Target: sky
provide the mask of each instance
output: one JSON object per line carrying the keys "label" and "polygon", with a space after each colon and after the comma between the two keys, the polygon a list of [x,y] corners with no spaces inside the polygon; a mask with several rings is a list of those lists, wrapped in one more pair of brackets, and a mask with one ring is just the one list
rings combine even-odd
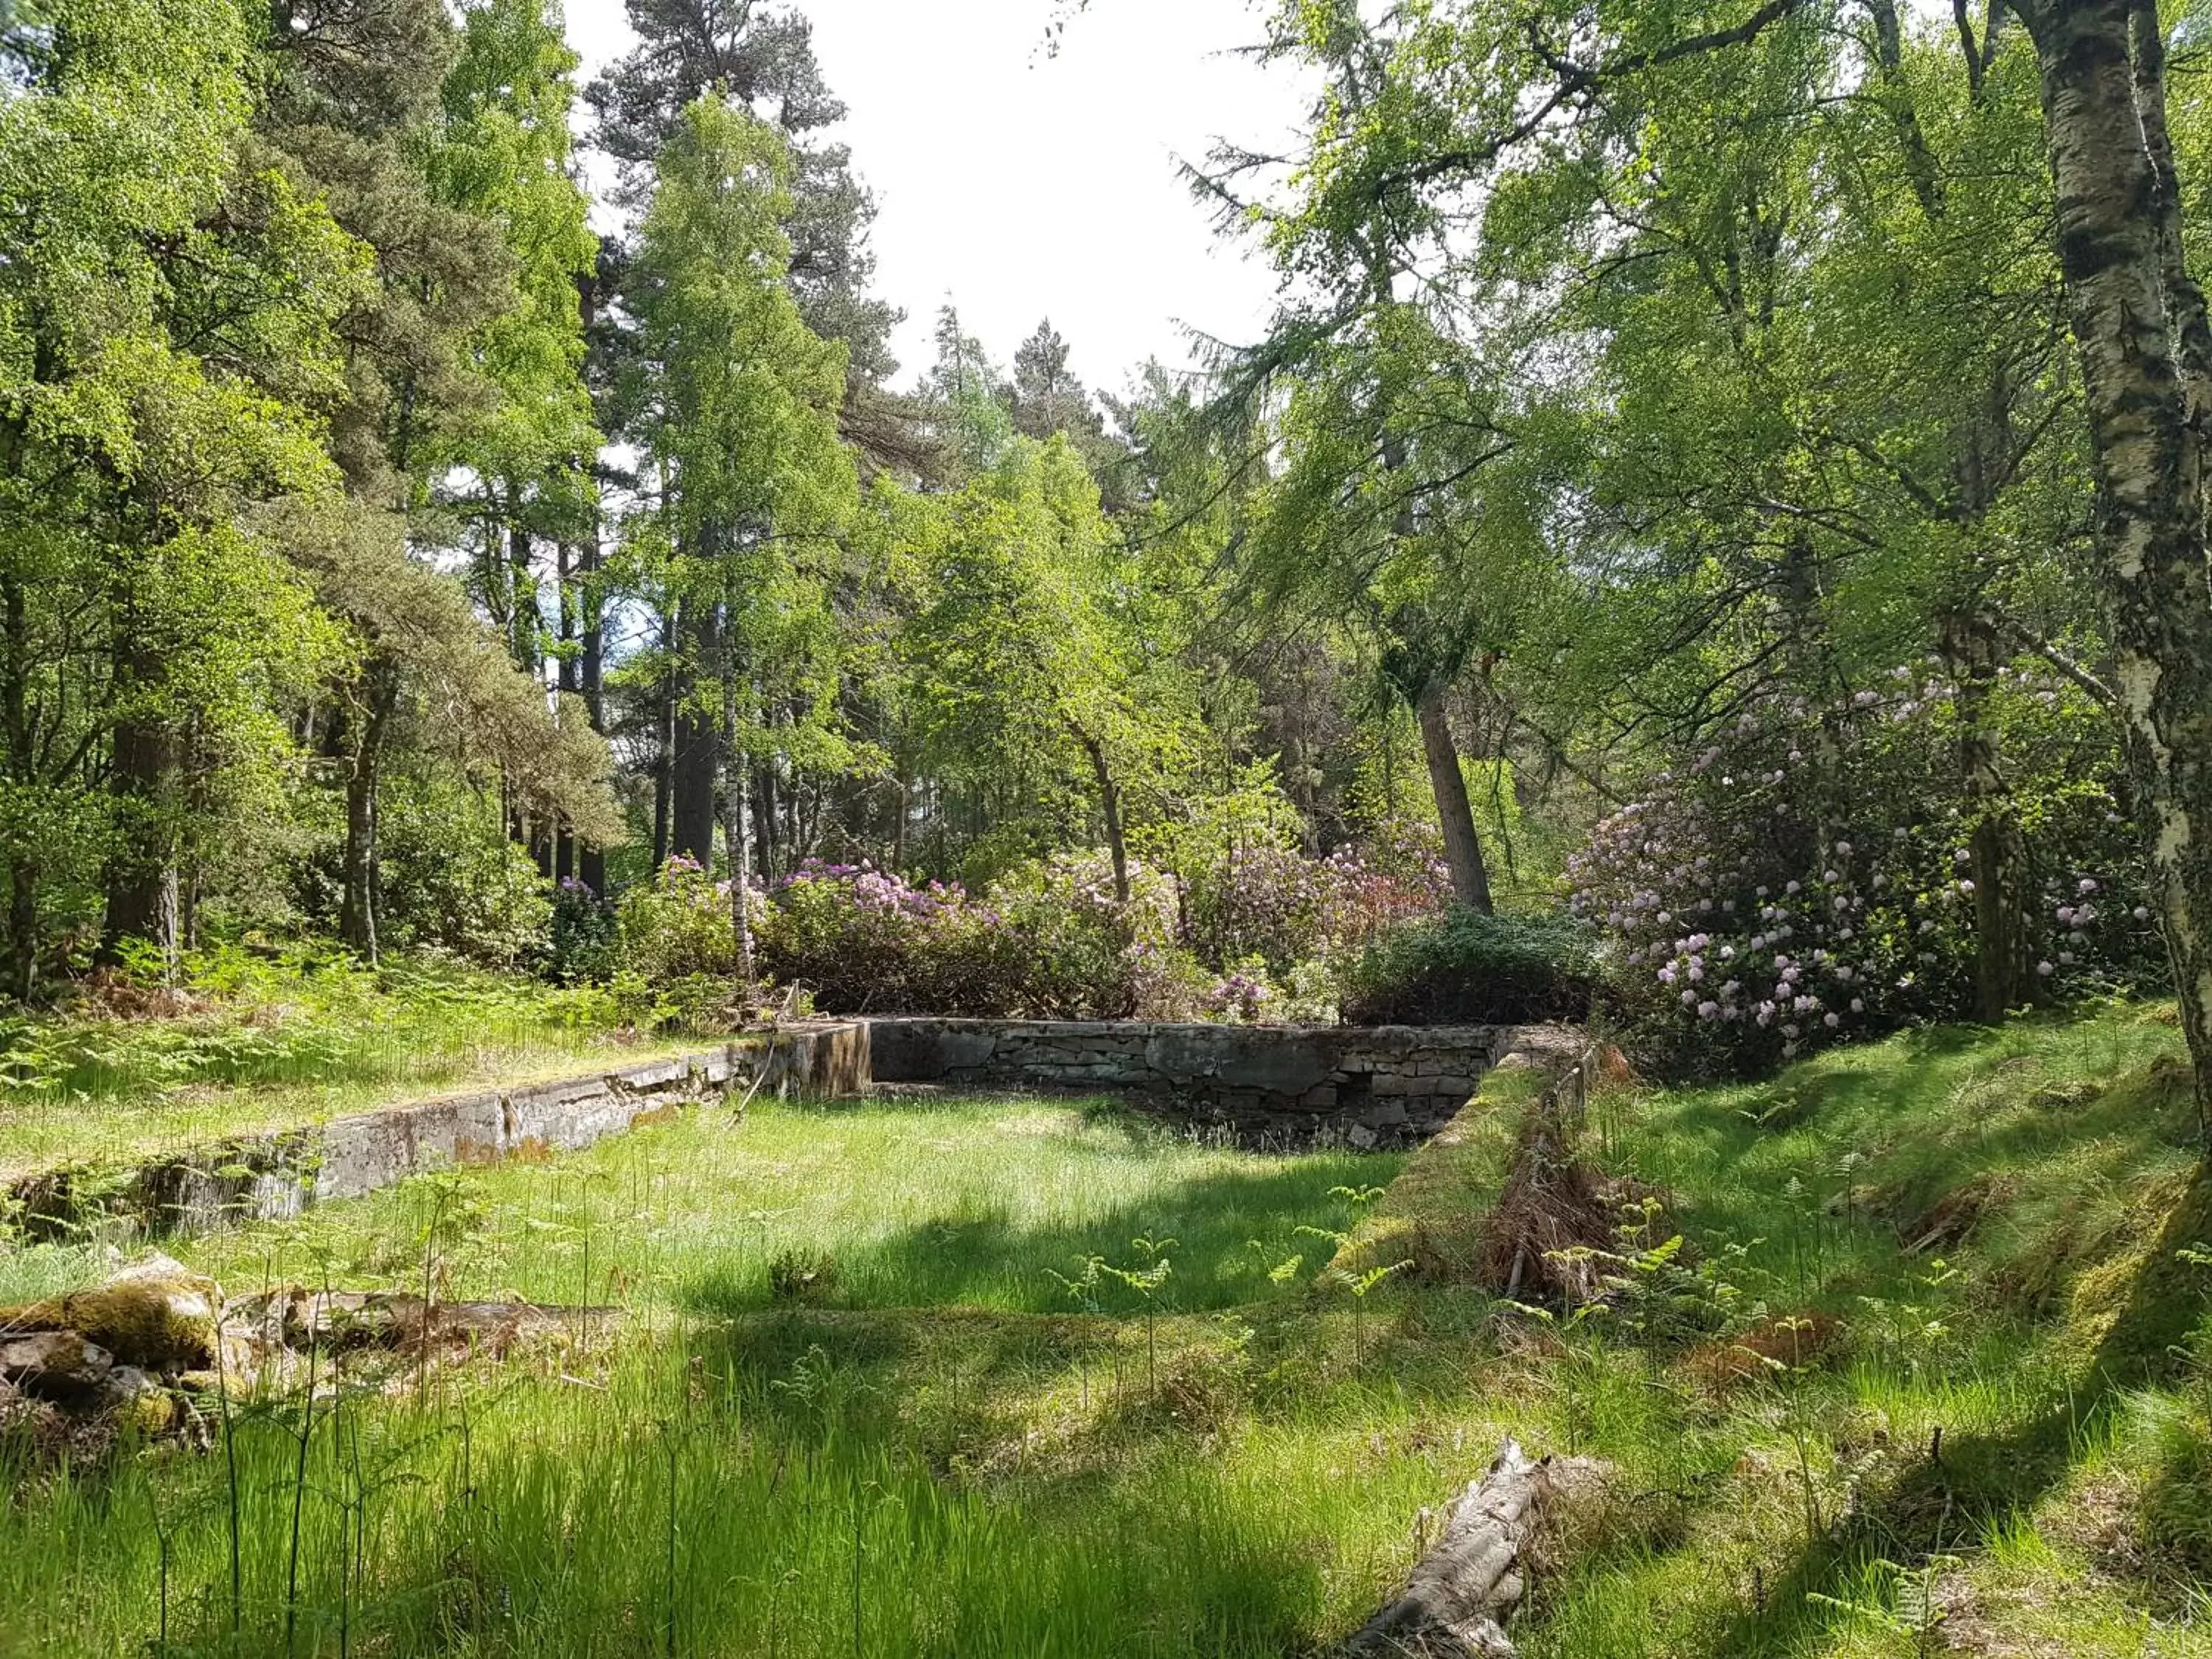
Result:
{"label": "sky", "polygon": [[[1247,343],[1262,331],[1275,288],[1272,271],[1246,245],[1222,242],[1177,174],[1176,158],[1201,161],[1217,136],[1256,149],[1279,149],[1301,119],[1310,93],[1293,69],[1258,65],[1237,52],[1260,38],[1266,9],[1253,0],[1097,0],[1068,19],[1056,57],[1042,50],[1054,0],[802,0],[827,84],[849,107],[835,136],[852,147],[854,169],[876,196],[877,293],[908,313],[894,339],[902,386],[928,364],[935,313],[950,297],[963,324],[1002,364],[1045,316],[1071,345],[1071,368],[1091,386],[1118,392],[1148,356],[1176,367],[1192,360],[1187,329]],[[622,0],[565,0],[568,33],[588,79],[629,44]]]}

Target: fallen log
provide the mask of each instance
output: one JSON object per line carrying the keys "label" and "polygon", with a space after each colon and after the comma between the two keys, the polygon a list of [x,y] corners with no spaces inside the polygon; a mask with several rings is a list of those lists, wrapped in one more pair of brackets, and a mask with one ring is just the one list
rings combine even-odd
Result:
{"label": "fallen log", "polygon": [[1340,1650],[1340,1659],[1500,1659],[1515,1652],[1503,1624],[1526,1592],[1526,1547],[1559,1500],[1595,1485],[1605,1466],[1587,1458],[1530,1460],[1516,1442],[1508,1439],[1484,1475],[1470,1484],[1448,1510],[1441,1538],[1414,1565],[1404,1590],[1357,1632]]}
{"label": "fallen log", "polygon": [[157,1372],[173,1372],[212,1364],[217,1340],[222,1297],[217,1285],[167,1256],[157,1255],[115,1273],[100,1286],[0,1310],[0,1334],[70,1331],[106,1350],[117,1363]]}

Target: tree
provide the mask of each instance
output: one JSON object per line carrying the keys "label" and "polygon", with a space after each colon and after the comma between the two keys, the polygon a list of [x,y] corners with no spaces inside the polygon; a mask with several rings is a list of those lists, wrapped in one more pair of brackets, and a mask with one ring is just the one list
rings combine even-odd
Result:
{"label": "tree", "polygon": [[2212,329],[2183,222],[2181,185],[2168,118],[2165,25],[2153,0],[2024,0],[2020,12],[2039,55],[2046,144],[2057,192],[2057,238],[2094,448],[2100,506],[2096,542],[2118,659],[2116,673],[2142,825],[2152,851],[2175,986],[2194,1063],[2199,1116],[2212,1136],[2212,587],[2208,587],[2208,420],[2212,418]]}
{"label": "tree", "polygon": [[[590,494],[579,477],[579,451],[593,442],[576,362],[572,274],[584,254],[580,204],[565,175],[563,52],[539,11],[504,1],[472,7],[464,40],[439,0],[283,0],[269,39],[270,90],[259,131],[274,157],[371,251],[376,276],[339,325],[348,343],[346,392],[331,417],[356,522],[306,521],[292,550],[326,605],[348,623],[357,645],[323,729],[322,741],[343,783],[345,826],[340,882],[339,938],[373,959],[378,945],[379,794],[410,702],[447,694],[422,677],[456,648],[452,603],[428,600],[389,567],[393,531],[412,544],[407,555],[434,549],[447,526],[436,487],[459,467],[482,471],[502,486],[490,535],[522,551],[526,586],[531,532],[550,520],[574,532]],[[561,726],[538,677],[538,626],[519,629],[511,586],[497,605],[511,647],[521,631],[514,684],[540,708],[539,733],[548,738]],[[535,824],[549,849],[566,830],[610,828],[590,790],[568,790]],[[522,774],[504,777],[511,827],[532,836],[532,807],[546,809]],[[523,750],[513,744],[492,751],[519,765]],[[415,647],[427,629],[438,645],[427,655]]]}
{"label": "tree", "polygon": [[41,27],[10,38],[13,94],[0,104],[0,778],[4,778],[10,989],[28,995],[48,926],[43,906],[53,884],[87,874],[54,834],[86,834],[100,850],[107,949],[139,939],[170,961],[191,927],[198,871],[224,816],[242,820],[263,805],[291,756],[277,709],[327,656],[334,641],[299,584],[252,526],[253,507],[329,488],[315,414],[339,384],[335,319],[362,292],[359,251],[282,177],[242,163],[252,41],[234,7],[136,0],[121,7],[60,1],[40,9]]}
{"label": "tree", "polygon": [[1013,361],[1012,398],[1013,425],[1024,435],[1042,441],[1063,433],[1074,441],[1103,436],[1103,422],[1091,403],[1090,394],[1068,368],[1069,348],[1046,318],[1016,352]]}
{"label": "tree", "polygon": [[[468,481],[453,506],[479,523],[476,589],[491,623],[506,635],[517,667],[536,677],[550,666],[560,691],[580,696],[595,729],[602,729],[603,637],[594,463],[600,443],[582,374],[585,349],[580,289],[595,276],[599,246],[587,223],[587,202],[576,178],[568,129],[576,57],[562,41],[556,12],[544,0],[477,0],[463,14],[459,53],[442,82],[443,123],[428,156],[428,178],[440,199],[495,224],[514,263],[514,298],[467,345],[489,393],[455,447],[456,478]],[[544,873],[563,878],[580,872],[594,891],[605,888],[604,854],[544,820],[536,851]]]}
{"label": "tree", "polygon": [[711,864],[717,794],[732,875],[733,916],[750,965],[743,902],[750,757],[763,739],[763,710],[782,694],[808,690],[827,641],[821,564],[851,506],[854,471],[836,430],[844,375],[844,350],[809,331],[784,280],[789,246],[780,227],[787,204],[789,153],[776,131],[718,97],[702,97],[687,110],[660,156],[625,296],[639,330],[633,433],[659,485],[647,532],[673,609],[674,666],[681,675],[672,826],[673,851]]}
{"label": "tree", "polygon": [[[1176,664],[1147,649],[1143,582],[1100,512],[1097,486],[1063,437],[1044,445],[1017,439],[992,469],[945,501],[913,553],[917,601],[899,646],[910,678],[917,763],[956,774],[968,765],[1002,780],[1027,782],[1031,800],[1071,773],[1086,779],[1112,866],[1117,899],[1129,898],[1129,830],[1137,797],[1174,775],[1193,743],[1190,696]],[[1026,813],[1017,834],[1040,828]]]}
{"label": "tree", "polygon": [[[1956,31],[1970,94],[1983,98],[2002,77],[2008,14],[2019,16],[2038,56],[2043,139],[2057,192],[2056,245],[2081,375],[2100,496],[2098,590],[2108,613],[2139,808],[2160,880],[2163,915],[2208,1126],[2212,1127],[2212,957],[2202,921],[2212,905],[2212,863],[2197,851],[2212,797],[2212,617],[2207,617],[2202,420],[2212,357],[2200,286],[2193,276],[2168,110],[2164,23],[2147,0],[2039,0],[1977,26],[1962,10]],[[1358,259],[1347,228],[1379,220],[1401,228],[1443,226],[1453,198],[1522,209],[1543,204],[1515,183],[1550,155],[1623,118],[1668,88],[1693,88],[1708,67],[1781,37],[1825,57],[1826,86],[1860,87],[1894,125],[1910,184],[1934,216],[1941,161],[1924,140],[1929,112],[1914,102],[1900,18],[1881,3],[1868,4],[1867,58],[1850,62],[1846,35],[1826,26],[1835,9],[1805,0],[1770,0],[1758,7],[1569,8],[1477,1],[1407,16],[1403,37],[1363,64],[1364,101],[1332,100],[1316,128],[1324,151],[1306,171],[1315,196],[1338,203],[1337,234],[1291,241],[1322,270]],[[1316,53],[1361,27],[1348,6],[1287,7],[1283,36]],[[1801,108],[1778,131],[1826,115]]]}
{"label": "tree", "polygon": [[885,343],[898,313],[866,295],[874,264],[866,240],[874,204],[851,173],[849,149],[816,136],[843,117],[845,108],[823,83],[805,19],[794,11],[774,11],[761,0],[625,0],[629,24],[641,43],[589,86],[585,95],[599,118],[594,141],[623,167],[633,198],[642,199],[664,147],[675,137],[688,110],[703,95],[718,95],[775,126],[789,142],[792,171],[782,226],[791,243],[789,280],[810,328],[846,346],[850,384],[873,387],[892,372]]}

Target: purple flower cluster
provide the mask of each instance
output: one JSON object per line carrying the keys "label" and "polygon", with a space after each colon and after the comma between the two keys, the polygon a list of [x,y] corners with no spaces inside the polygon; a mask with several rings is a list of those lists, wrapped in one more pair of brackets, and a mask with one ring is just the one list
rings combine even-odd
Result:
{"label": "purple flower cluster", "polygon": [[1257,957],[1274,974],[1286,974],[1297,964],[1358,950],[1407,921],[1438,912],[1448,902],[1451,887],[1434,827],[1395,823],[1381,826],[1367,841],[1346,843],[1319,859],[1271,842],[1228,847],[1216,857],[1190,860],[1182,873],[1184,899],[1179,936],[1185,946],[1209,962],[1224,965]]}
{"label": "purple flower cluster", "polygon": [[[1954,1017],[1971,1007],[1978,909],[1972,824],[1959,762],[1957,689],[1941,677],[1899,667],[1872,687],[1818,708],[1802,697],[1759,696],[1680,769],[1658,772],[1645,795],[1602,822],[1566,870],[1571,909],[1609,935],[1630,1000],[1656,1021],[1686,1024],[1709,1046],[1793,1055],[1821,1041],[1911,1018]],[[2114,827],[2109,791],[2080,778],[2081,728],[2094,720],[2074,693],[2010,670],[2001,692],[2013,747],[2015,809],[2033,830],[2013,882],[2027,876],[2050,896],[2051,928],[2024,911],[2021,923],[2041,949],[2035,968],[2045,993],[2112,981],[2119,957],[2142,954],[2142,915],[2126,937],[2099,940],[2100,892],[2133,878],[2130,849]]]}

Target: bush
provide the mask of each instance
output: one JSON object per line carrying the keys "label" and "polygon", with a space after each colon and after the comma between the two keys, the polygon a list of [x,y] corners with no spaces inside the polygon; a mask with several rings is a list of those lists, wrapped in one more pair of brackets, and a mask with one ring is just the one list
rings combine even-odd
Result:
{"label": "bush", "polygon": [[465,788],[438,787],[393,787],[383,807],[379,839],[380,942],[386,946],[439,948],[482,964],[505,968],[544,957],[552,908],[549,885],[527,851],[507,837],[497,816]]}
{"label": "bush", "polygon": [[554,894],[544,968],[546,975],[563,983],[607,981],[621,965],[622,933],[619,915],[615,907],[579,879],[562,879]]}
{"label": "bush", "polygon": [[774,981],[802,983],[824,1011],[844,1013],[896,1012],[984,1016],[1008,1013],[1023,1006],[1031,953],[994,909],[974,902],[959,885],[933,883],[920,888],[869,865],[824,864],[811,860],[782,883],[760,932],[760,966]]}
{"label": "bush", "polygon": [[[1568,862],[1572,908],[1608,935],[1628,1034],[1646,1060],[1675,1071],[1741,1072],[1793,1056],[1819,1044],[1916,1022],[1972,1017],[1977,940],[1971,806],[1960,782],[1958,688],[1900,666],[1872,689],[1820,707],[1773,693],[1757,697],[1685,768],[1657,774],[1646,794],[1599,825],[1588,848]],[[2076,689],[2035,670],[2002,670],[1989,702],[2025,854],[2023,916],[2032,994],[2048,1003],[2156,983],[2164,958],[2145,898],[2141,854],[2114,797],[2111,721]]]}
{"label": "bush", "polygon": [[1189,820],[1154,827],[1142,837],[1156,862],[1175,872],[1179,889],[1176,938],[1201,961],[1224,974],[1246,972],[1256,961],[1270,980],[1287,980],[1303,965],[1364,947],[1401,921],[1440,911],[1450,890],[1435,827],[1387,818],[1365,840],[1344,845],[1323,858],[1300,850],[1297,815],[1276,790],[1248,786],[1245,789],[1195,805]]}
{"label": "bush", "polygon": [[1559,916],[1489,915],[1454,905],[1443,916],[1401,927],[1352,960],[1342,975],[1343,1018],[1351,1024],[1480,1024],[1585,1019],[1601,979],[1601,967],[1586,932]]}
{"label": "bush", "polygon": [[1009,872],[992,890],[992,904],[1004,922],[1026,945],[1030,956],[1018,995],[1021,1012],[1030,1017],[1087,1018],[1191,1018],[1198,1009],[1205,977],[1196,961],[1177,945],[1178,895],[1173,877],[1138,861],[1129,865],[1130,900],[1125,906],[1116,901],[1109,857],[1095,852],[1031,861]]}
{"label": "bush", "polygon": [[[696,978],[732,979],[738,973],[738,953],[732,922],[729,883],[713,880],[695,860],[678,855],[651,879],[633,884],[623,895],[617,915],[621,966],[656,988]],[[767,915],[763,896],[748,890],[749,914],[758,929]]]}
{"label": "bush", "polygon": [[1018,866],[981,902],[955,883],[918,885],[868,866],[807,864],[782,884],[762,932],[762,967],[778,981],[803,983],[825,1011],[1089,1018],[1173,1017],[1194,1012],[1202,987],[1200,971],[1174,945],[1175,893],[1168,878],[1139,866],[1133,871],[1132,900],[1118,904],[1103,854],[1068,855]]}

